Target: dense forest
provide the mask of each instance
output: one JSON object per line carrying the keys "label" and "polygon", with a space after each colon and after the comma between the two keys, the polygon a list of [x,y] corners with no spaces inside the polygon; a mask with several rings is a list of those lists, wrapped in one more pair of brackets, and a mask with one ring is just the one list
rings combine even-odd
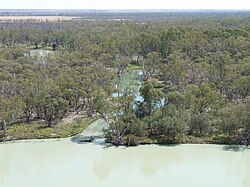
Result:
{"label": "dense forest", "polygon": [[[82,113],[88,118],[103,118],[109,125],[109,129],[105,132],[108,141],[118,145],[136,145],[140,143],[208,143],[237,144],[249,144],[250,138],[250,16],[242,14],[234,17],[217,14],[213,16],[192,17],[188,19],[181,18],[168,20],[139,21],[131,20],[81,20],[59,21],[13,20],[0,22],[0,121],[1,125],[0,140],[8,140],[16,138],[10,136],[9,131],[19,134],[20,127],[25,128],[35,123],[42,124],[44,129],[53,129],[68,115]],[[132,69],[137,69],[143,72],[142,78],[143,84],[139,91],[144,101],[135,102],[133,90],[128,88],[118,97],[112,97],[112,93],[119,91],[115,86],[123,73]],[[42,56],[33,56],[32,52],[41,49],[51,51],[50,55]],[[20,136],[18,138],[30,138]]]}

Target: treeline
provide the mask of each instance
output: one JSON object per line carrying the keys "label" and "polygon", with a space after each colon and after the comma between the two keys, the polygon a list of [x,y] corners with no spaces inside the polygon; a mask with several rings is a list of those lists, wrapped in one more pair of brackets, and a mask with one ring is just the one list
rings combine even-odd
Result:
{"label": "treeline", "polygon": [[[0,77],[0,118],[4,132],[8,126],[21,120],[31,121],[41,119],[47,121],[48,127],[52,127],[55,122],[61,119],[70,111],[86,111],[89,117],[97,111],[111,126],[107,134],[110,141],[116,144],[136,144],[147,139],[160,142],[196,142],[199,137],[203,141],[215,143],[233,143],[243,141],[249,141],[249,94],[250,82],[249,78],[250,66],[250,26],[249,17],[245,15],[236,19],[217,19],[207,18],[166,22],[104,21],[69,21],[47,22],[24,21],[0,22],[0,64],[1,68]],[[144,101],[135,105],[132,92],[127,89],[127,93],[118,98],[110,98],[111,94],[114,90],[114,72],[122,73],[129,63],[140,66],[144,73],[144,84],[140,91]],[[29,57],[28,53],[31,48],[36,49],[40,48],[58,51],[49,57],[39,58]]]}
{"label": "treeline", "polygon": [[250,63],[249,50],[250,52],[249,24],[246,24],[244,28],[237,28],[233,27],[227,28],[223,27],[215,28],[169,28],[165,29],[153,27],[150,31],[140,33],[138,40],[138,49],[137,54],[143,58],[137,62],[143,69],[145,81],[140,91],[145,100],[134,107],[134,103],[130,93],[125,94],[118,99],[116,98],[111,102],[104,102],[108,99],[102,92],[98,98],[105,108],[99,106],[99,110],[110,125],[110,130],[106,132],[110,141],[118,145],[122,144],[135,145],[139,143],[158,142],[178,143],[178,142],[201,143],[219,143],[242,144],[249,144],[250,134],[249,104],[250,100],[249,94],[250,92]]}

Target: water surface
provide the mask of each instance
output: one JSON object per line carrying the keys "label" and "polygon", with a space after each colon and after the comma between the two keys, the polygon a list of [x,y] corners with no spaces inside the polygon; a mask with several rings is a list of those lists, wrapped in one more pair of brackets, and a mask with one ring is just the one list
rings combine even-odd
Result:
{"label": "water surface", "polygon": [[55,52],[55,51],[40,49],[33,49],[35,50],[30,50],[30,56],[33,57],[47,57],[54,54]]}
{"label": "water surface", "polygon": [[121,76],[117,81],[116,87],[118,91],[118,92],[112,94],[113,97],[117,97],[122,95],[126,92],[130,95],[134,95],[134,100],[139,102],[143,101],[143,97],[140,95],[140,91],[139,91],[141,87],[143,82],[141,77],[143,73],[142,70],[130,70]]}
{"label": "water surface", "polygon": [[215,145],[187,145],[169,146],[147,145],[127,148],[123,147],[108,147],[95,142],[82,144],[75,143],[69,138],[58,141],[52,140],[26,142],[28,141],[20,141],[17,143],[0,144],[0,187],[15,187],[19,186],[32,187],[54,187],[58,186],[62,187],[105,186],[109,187],[116,186],[128,186],[161,187],[165,186],[176,187],[212,187],[250,187],[250,150],[236,149],[225,146]]}

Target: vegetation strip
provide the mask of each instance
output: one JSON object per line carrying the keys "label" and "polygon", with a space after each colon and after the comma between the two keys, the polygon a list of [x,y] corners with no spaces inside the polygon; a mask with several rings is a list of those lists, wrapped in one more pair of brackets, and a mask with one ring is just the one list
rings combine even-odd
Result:
{"label": "vegetation strip", "polygon": [[[0,120],[1,126],[0,137],[1,141],[14,139],[64,137],[77,133],[85,127],[89,119],[101,115],[109,124],[109,129],[104,132],[108,141],[118,145],[136,145],[140,143],[199,143],[250,144],[250,99],[249,95],[250,81],[250,18],[248,13],[243,12],[234,17],[228,14],[190,14],[188,18],[180,17],[157,20],[134,19],[114,21],[105,19],[92,21],[83,20],[57,21],[13,20],[0,22]],[[70,113],[81,114],[87,119],[82,122],[64,123],[60,122]],[[121,81],[126,70],[138,73],[138,69],[142,69],[142,75],[138,75],[125,84]],[[118,97],[111,97],[115,92]]]}

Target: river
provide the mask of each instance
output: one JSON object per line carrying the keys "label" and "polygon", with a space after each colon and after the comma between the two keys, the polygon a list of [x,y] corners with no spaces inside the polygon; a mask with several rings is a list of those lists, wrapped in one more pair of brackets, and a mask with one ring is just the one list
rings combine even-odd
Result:
{"label": "river", "polygon": [[216,145],[183,145],[173,146],[143,145],[136,147],[108,147],[97,142],[89,143],[76,143],[69,138],[58,141],[54,140],[47,140],[43,141],[39,140],[30,142],[24,141],[13,143],[0,144],[0,186],[3,187],[60,187],[81,187],[85,186],[92,187],[118,187],[136,186],[153,187],[163,187],[167,186],[174,187],[250,187],[250,151],[235,147]]}
{"label": "river", "polygon": [[[29,140],[4,143],[0,143],[0,187],[74,187],[126,187],[130,186],[157,187],[250,187],[250,150],[243,147],[224,145],[177,145],[173,146],[151,145],[143,145],[135,147],[115,147],[105,143],[104,138],[97,138],[91,143],[87,143],[83,141],[86,137],[94,136],[99,137],[102,135],[102,129],[107,127],[103,120],[99,119],[88,127],[84,132],[74,137],[56,140]],[[134,76],[140,74],[138,70],[137,72],[130,72],[125,76]],[[133,85],[140,85],[136,80]],[[137,95],[135,99],[141,96]]]}

